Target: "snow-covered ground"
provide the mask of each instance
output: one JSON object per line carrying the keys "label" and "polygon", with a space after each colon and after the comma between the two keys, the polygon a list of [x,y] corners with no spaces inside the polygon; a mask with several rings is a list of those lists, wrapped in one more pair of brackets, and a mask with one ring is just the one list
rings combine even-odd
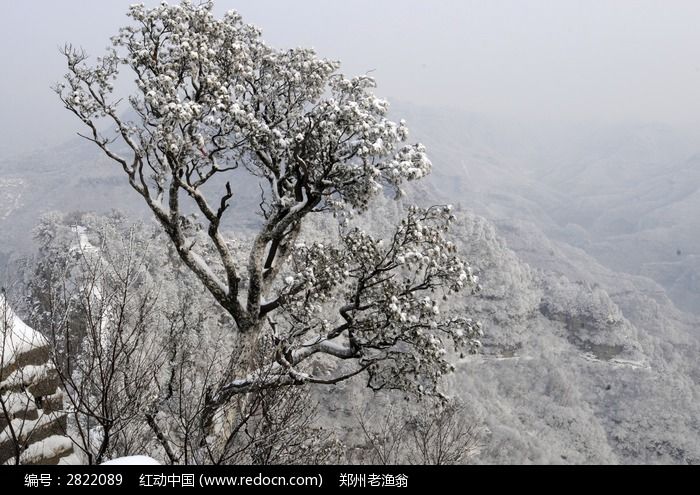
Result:
{"label": "snow-covered ground", "polygon": [[78,238],[78,242],[74,249],[78,251],[82,254],[95,253],[100,250],[91,243],[87,234],[87,228],[83,226],[79,225],[75,225],[71,228],[76,234]]}
{"label": "snow-covered ground", "polygon": [[161,463],[150,457],[141,455],[137,455],[135,456],[131,456],[118,458],[102,463],[102,465],[110,466],[119,465],[161,465]]}

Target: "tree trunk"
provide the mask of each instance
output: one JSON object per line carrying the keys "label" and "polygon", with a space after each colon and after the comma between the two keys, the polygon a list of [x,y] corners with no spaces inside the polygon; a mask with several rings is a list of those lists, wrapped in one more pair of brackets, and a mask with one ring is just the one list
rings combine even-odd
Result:
{"label": "tree trunk", "polygon": [[[224,378],[216,385],[217,389],[206,398],[204,410],[202,414],[202,426],[206,436],[213,435],[217,440],[216,445],[208,447],[219,447],[213,451],[220,450],[223,458],[231,442],[235,437],[234,433],[238,427],[240,422],[246,418],[250,412],[248,409],[251,404],[255,402],[254,397],[258,392],[253,391],[248,393],[235,395],[231,392],[226,390],[227,385],[237,379],[245,377],[260,367],[259,345],[260,329],[260,322],[255,328],[239,334],[239,342],[237,346],[237,352],[230,358]],[[233,405],[234,397],[239,400]]]}

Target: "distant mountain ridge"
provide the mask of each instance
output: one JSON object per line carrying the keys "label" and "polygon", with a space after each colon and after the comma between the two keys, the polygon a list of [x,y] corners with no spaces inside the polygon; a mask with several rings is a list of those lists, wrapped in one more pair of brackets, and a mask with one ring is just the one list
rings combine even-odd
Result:
{"label": "distant mountain ridge", "polygon": [[[455,394],[474,406],[476,416],[484,418],[491,432],[479,462],[532,463],[700,463],[699,392],[700,367],[695,357],[700,351],[697,333],[698,319],[675,309],[659,287],[641,278],[613,273],[582,253],[574,254],[547,239],[529,225],[511,229],[507,242],[497,232],[503,229],[468,213],[459,224],[468,254],[481,269],[484,291],[475,301],[465,301],[464,311],[475,311],[484,322],[487,338],[483,356],[462,363],[451,382]],[[516,250],[529,245],[528,265],[508,247],[512,241]]]}

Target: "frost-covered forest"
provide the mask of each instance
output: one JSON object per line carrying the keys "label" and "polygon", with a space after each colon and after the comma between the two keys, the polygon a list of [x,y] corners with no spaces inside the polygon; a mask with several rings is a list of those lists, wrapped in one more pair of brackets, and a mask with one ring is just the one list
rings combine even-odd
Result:
{"label": "frost-covered forest", "polygon": [[658,124],[573,124],[544,129],[444,106],[385,100],[372,74],[346,74],[343,65],[306,48],[274,47],[235,11],[220,15],[208,1],[130,7],[107,52],[88,54],[76,45],[62,45],[65,77],[54,84],[55,97],[82,135],[59,145],[0,154],[0,324],[4,347],[0,364],[0,450],[1,462],[97,464],[126,456],[147,456],[162,464],[534,464],[695,464],[700,462],[700,223],[700,175],[697,134]]}

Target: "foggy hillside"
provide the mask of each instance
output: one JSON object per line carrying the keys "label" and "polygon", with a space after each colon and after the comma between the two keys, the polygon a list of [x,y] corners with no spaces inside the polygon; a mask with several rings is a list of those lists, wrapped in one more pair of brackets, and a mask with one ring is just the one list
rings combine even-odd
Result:
{"label": "foggy hillside", "polygon": [[692,136],[663,126],[594,127],[572,126],[547,135],[547,130],[528,130],[443,110],[399,106],[397,111],[413,123],[414,136],[424,141],[431,150],[436,167],[431,179],[436,195],[467,206],[493,220],[507,219],[531,222],[551,238],[579,247],[612,270],[649,277],[664,287],[675,304],[686,311],[700,313],[700,219],[694,212],[700,210],[700,171],[697,142]]}

